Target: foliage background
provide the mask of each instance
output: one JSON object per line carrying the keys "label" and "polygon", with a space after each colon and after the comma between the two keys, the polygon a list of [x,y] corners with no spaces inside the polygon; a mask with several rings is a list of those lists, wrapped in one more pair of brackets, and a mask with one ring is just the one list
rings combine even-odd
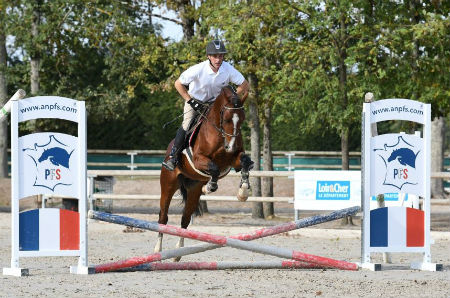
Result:
{"label": "foliage background", "polygon": [[[58,95],[86,101],[88,109],[88,149],[164,149],[173,137],[181,119],[164,129],[163,124],[182,114],[182,101],[173,88],[173,82],[184,69],[205,59],[204,49],[207,42],[217,36],[226,41],[230,53],[226,58],[246,76],[255,75],[258,79],[258,106],[272,109],[272,150],[340,150],[342,137],[348,132],[349,150],[355,151],[360,149],[360,116],[364,94],[369,91],[374,93],[376,98],[409,98],[432,103],[434,116],[448,116],[450,109],[450,3],[446,1],[423,1],[415,0],[393,1],[348,0],[310,1],[232,0],[228,1],[202,0],[197,1],[157,0],[152,1],[74,0],[1,0],[0,7],[3,27],[7,37],[7,68],[1,70],[6,73],[8,94],[12,95],[19,87],[30,93],[30,58],[40,57],[40,87],[37,95]],[[182,25],[185,38],[180,41],[162,38],[160,26],[154,21],[167,17],[162,13],[156,13],[154,7],[169,8],[178,16],[173,21]],[[38,10],[40,18],[38,35],[32,36],[30,28]],[[41,122],[36,124],[40,130],[64,129],[51,122]],[[251,130],[246,126],[243,133],[248,147]],[[405,129],[414,130],[405,123]]]}

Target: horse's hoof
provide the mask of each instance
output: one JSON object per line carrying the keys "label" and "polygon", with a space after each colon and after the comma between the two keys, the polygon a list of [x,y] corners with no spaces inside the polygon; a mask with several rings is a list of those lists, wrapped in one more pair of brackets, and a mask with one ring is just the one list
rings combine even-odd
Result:
{"label": "horse's hoof", "polygon": [[158,253],[162,251],[162,239],[158,238],[157,242],[154,248],[154,253]]}
{"label": "horse's hoof", "polygon": [[210,192],[215,192],[218,188],[218,184],[216,183],[208,183],[202,187],[202,193],[206,195],[207,194],[212,193]]}
{"label": "horse's hoof", "polygon": [[209,189],[207,185],[204,185],[202,188],[202,193],[205,195],[210,193]]}
{"label": "horse's hoof", "polygon": [[160,253],[161,252],[161,248],[156,246],[155,245],[154,252],[155,253]]}
{"label": "horse's hoof", "polygon": [[213,182],[210,184],[210,192],[215,192],[218,188],[218,184]]}
{"label": "horse's hoof", "polygon": [[247,183],[243,183],[241,187],[239,188],[238,192],[237,197],[239,201],[244,202],[248,199],[249,193],[249,188]]}

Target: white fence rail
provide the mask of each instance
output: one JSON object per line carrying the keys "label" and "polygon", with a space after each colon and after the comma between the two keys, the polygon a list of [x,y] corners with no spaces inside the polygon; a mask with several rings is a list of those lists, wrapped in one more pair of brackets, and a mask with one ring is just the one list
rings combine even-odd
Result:
{"label": "white fence rail", "polygon": [[[89,197],[90,207],[92,210],[96,199],[107,200],[159,200],[161,195],[135,194],[94,193],[94,178],[103,176],[124,177],[157,177],[161,174],[159,170],[88,170],[88,177],[90,181]],[[293,177],[293,172],[287,171],[251,171],[251,176],[256,177],[282,177],[286,178]],[[282,202],[293,203],[294,197],[249,197],[247,202]],[[200,199],[208,201],[237,201],[236,196],[226,196],[204,195]],[[436,179],[440,178],[450,180],[450,172],[433,172],[430,177]],[[240,177],[241,173],[231,172],[226,177]],[[173,199],[179,199],[181,198],[175,197]]]}

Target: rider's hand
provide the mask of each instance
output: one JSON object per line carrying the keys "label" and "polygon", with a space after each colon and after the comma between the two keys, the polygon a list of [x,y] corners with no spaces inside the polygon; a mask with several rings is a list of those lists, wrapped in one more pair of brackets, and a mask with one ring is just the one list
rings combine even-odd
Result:
{"label": "rider's hand", "polygon": [[195,111],[199,111],[203,105],[201,102],[193,98],[192,98],[188,101],[187,102]]}

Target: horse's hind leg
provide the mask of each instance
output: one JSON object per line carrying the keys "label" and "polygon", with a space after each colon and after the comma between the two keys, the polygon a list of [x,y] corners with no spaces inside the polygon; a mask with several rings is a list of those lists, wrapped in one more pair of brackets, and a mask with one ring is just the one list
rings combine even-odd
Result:
{"label": "horse's hind leg", "polygon": [[[205,184],[201,182],[195,182],[187,191],[187,197],[184,208],[181,221],[181,228],[185,229],[189,226],[191,219],[192,214],[197,210],[199,202],[200,197],[202,193],[202,186]],[[184,238],[181,236],[176,246],[177,248],[184,247]],[[181,256],[173,259],[173,261],[178,262],[181,258]]]}
{"label": "horse's hind leg", "polygon": [[[160,182],[161,187],[160,208],[158,224],[167,224],[168,220],[168,212],[170,204],[172,197],[179,187],[178,180],[174,173],[167,170],[163,168],[161,171]],[[159,233],[158,236],[157,242],[154,249],[155,253],[162,251],[162,245],[163,233]]]}

